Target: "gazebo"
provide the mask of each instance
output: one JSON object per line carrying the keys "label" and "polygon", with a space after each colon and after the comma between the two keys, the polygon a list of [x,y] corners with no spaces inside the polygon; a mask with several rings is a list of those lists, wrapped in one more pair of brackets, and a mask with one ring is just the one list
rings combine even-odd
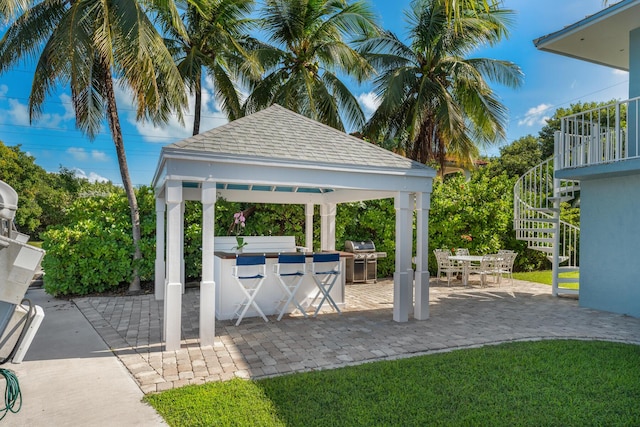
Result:
{"label": "gazebo", "polygon": [[[415,319],[423,320],[429,317],[428,214],[434,169],[317,122],[277,105],[206,132],[163,147],[153,181],[155,191],[157,223],[155,276],[155,298],[164,301],[164,338],[166,351],[179,349],[181,340],[181,301],[184,288],[183,223],[185,200],[200,201],[202,205],[202,268],[200,288],[200,345],[213,345],[215,334],[214,217],[216,200],[221,197],[229,201],[260,203],[305,204],[306,220],[306,247],[312,250],[314,206],[320,205],[321,251],[335,250],[335,218],[337,203],[393,198],[396,212],[396,246],[393,319],[398,322],[408,321],[411,308]],[[416,211],[416,272],[412,270],[413,246],[413,218]]]}

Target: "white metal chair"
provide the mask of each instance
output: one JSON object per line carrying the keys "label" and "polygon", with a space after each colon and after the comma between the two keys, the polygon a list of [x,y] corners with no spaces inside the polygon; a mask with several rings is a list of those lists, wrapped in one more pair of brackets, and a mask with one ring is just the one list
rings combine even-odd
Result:
{"label": "white metal chair", "polygon": [[481,275],[481,285],[482,287],[486,286],[486,276],[491,275],[496,276],[496,282],[500,283],[498,273],[500,266],[500,264],[502,257],[496,254],[490,254],[488,255],[484,255],[480,263],[480,266],[477,272]]}
{"label": "white metal chair", "polygon": [[513,274],[512,276],[513,269],[513,265],[518,253],[512,251],[508,251],[499,251],[498,254],[498,265],[496,273],[498,279],[498,283],[500,283],[502,276],[505,275],[510,281],[511,285],[513,285]]}
{"label": "white metal chair", "polygon": [[249,307],[253,307],[267,323],[268,319],[255,301],[257,295],[264,282],[266,275],[266,259],[265,255],[250,254],[252,255],[236,255],[236,264],[232,270],[232,274],[239,286],[245,296],[245,298],[238,308],[237,314],[238,318],[236,324],[238,326],[248,311]]}
{"label": "white metal chair", "polygon": [[319,290],[311,302],[312,305],[320,295],[323,295],[314,313],[315,318],[326,300],[340,315],[341,311],[331,296],[330,292],[340,276],[340,257],[339,253],[317,253],[312,255],[311,275]]}
{"label": "white metal chair", "polygon": [[439,284],[441,275],[446,273],[447,281],[447,285],[450,286],[451,276],[453,274],[463,274],[463,266],[454,261],[449,259],[450,252],[436,249],[434,252],[436,259],[438,267],[437,278],[437,284]]}
{"label": "white metal chair", "polygon": [[296,298],[296,294],[302,283],[305,275],[306,267],[306,258],[304,254],[293,253],[295,254],[279,254],[278,259],[278,263],[274,265],[274,273],[278,279],[285,293],[285,297],[284,304],[277,319],[279,322],[288,308],[292,304],[300,311],[306,319],[308,314]]}
{"label": "white metal chair", "polygon": [[[466,265],[467,275],[471,273],[477,273],[481,270],[480,265],[476,262],[467,262]],[[465,248],[455,248],[455,255],[460,256],[469,256],[470,254],[469,249]],[[464,261],[458,261],[457,264],[464,268]]]}

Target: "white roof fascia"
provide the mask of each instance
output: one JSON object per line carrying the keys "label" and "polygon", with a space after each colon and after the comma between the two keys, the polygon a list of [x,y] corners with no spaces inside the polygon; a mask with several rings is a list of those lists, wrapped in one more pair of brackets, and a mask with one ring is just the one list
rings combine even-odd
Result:
{"label": "white roof fascia", "polygon": [[288,163],[264,162],[255,160],[233,161],[227,159],[201,158],[195,159],[182,156],[176,157],[167,157],[163,170],[164,180],[175,180],[193,182],[213,181],[223,183],[265,185],[275,185],[293,187],[328,188],[341,188],[383,190],[421,191],[426,179],[430,180],[436,175],[432,169],[383,169],[339,167],[333,164],[329,165],[315,164],[315,165]]}
{"label": "white roof fascia", "polygon": [[379,166],[378,167],[346,164],[341,164],[321,162],[298,161],[285,159],[278,159],[254,156],[240,156],[214,153],[204,152],[197,152],[190,154],[183,150],[164,147],[162,155],[165,159],[185,160],[199,162],[229,163],[231,164],[252,166],[257,165],[266,165],[288,169],[302,169],[306,170],[317,169],[331,171],[354,171],[356,170],[365,172],[389,174],[404,173],[411,170],[411,175],[428,177],[432,178],[436,176],[436,170],[427,167],[423,168],[403,168]]}

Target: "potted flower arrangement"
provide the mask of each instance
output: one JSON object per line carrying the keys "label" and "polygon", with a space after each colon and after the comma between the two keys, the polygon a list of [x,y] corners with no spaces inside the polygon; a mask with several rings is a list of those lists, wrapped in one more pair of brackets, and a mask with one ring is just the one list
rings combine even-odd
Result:
{"label": "potted flower arrangement", "polygon": [[235,235],[236,240],[237,244],[234,248],[238,253],[242,253],[243,249],[247,244],[242,236],[244,231],[246,218],[245,220],[243,210],[234,214],[234,221],[232,229]]}

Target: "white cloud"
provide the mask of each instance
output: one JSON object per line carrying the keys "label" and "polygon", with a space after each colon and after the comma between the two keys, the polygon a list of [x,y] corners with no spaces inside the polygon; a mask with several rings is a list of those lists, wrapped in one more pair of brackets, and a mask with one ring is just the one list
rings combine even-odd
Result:
{"label": "white cloud", "polygon": [[105,152],[97,150],[92,150],[91,153],[91,159],[95,161],[101,162],[105,162],[109,160],[109,157]]}
{"label": "white cloud", "polygon": [[70,147],[65,151],[75,159],[73,160],[80,161],[85,161],[89,159],[89,155],[86,151],[85,149],[76,147]]}
{"label": "white cloud", "polygon": [[2,116],[7,115],[8,122],[15,125],[29,126],[29,117],[27,105],[21,103],[17,100],[13,99],[9,99],[9,110],[4,112],[3,112]]}
{"label": "white cloud", "polygon": [[[617,69],[613,69],[612,72],[612,74],[617,75],[628,75],[628,71],[621,70]],[[1,91],[1,87],[0,89]]]}
{"label": "white cloud", "polygon": [[8,86],[4,85],[5,84],[0,84],[0,96],[5,96],[8,92]]}
{"label": "white cloud", "polygon": [[553,105],[545,104],[544,103],[534,107],[530,108],[527,112],[523,118],[518,121],[519,126],[525,125],[530,127],[540,125],[545,125],[550,116],[546,114]]}
{"label": "white cloud", "polygon": [[360,103],[364,108],[365,117],[369,118],[376,110],[380,104],[380,100],[376,94],[372,92],[369,92],[360,94],[357,98]]}
{"label": "white cloud", "polygon": [[[148,142],[158,142],[166,144],[182,139],[186,138],[192,135],[193,115],[195,100],[194,96],[189,96],[189,102],[188,109],[183,112],[184,123],[180,123],[178,116],[173,113],[166,124],[159,126],[149,122],[144,122],[136,120],[136,108],[133,102],[133,96],[126,90],[116,84],[116,95],[118,104],[125,113],[127,121],[134,126],[143,139]],[[229,122],[221,111],[216,103],[212,85],[206,81],[202,93],[202,108],[200,128],[201,133]]]}
{"label": "white cloud", "polygon": [[63,120],[75,120],[75,112],[73,108],[72,100],[70,96],[66,94],[62,94],[59,98],[64,108],[65,112],[63,116],[62,117]]}
{"label": "white cloud", "polygon": [[[41,113],[33,123],[30,123],[28,105],[22,103],[16,99],[8,98],[9,110],[0,110],[0,123],[9,123],[14,125],[29,126],[30,124],[50,128],[64,128],[63,123],[75,120],[75,113],[72,107],[70,95],[62,94],[59,98],[64,109],[64,114],[52,113]],[[9,91],[6,85],[0,85],[0,95]]]}
{"label": "white cloud", "polygon": [[101,182],[105,183],[110,181],[108,179],[94,172],[91,172],[87,175],[84,170],[77,168],[73,168],[74,173],[76,177],[90,180],[88,181],[93,183],[97,182]]}
{"label": "white cloud", "polygon": [[70,147],[65,151],[77,161],[86,161],[90,160],[100,162],[104,162],[109,160],[109,156],[105,152],[97,150],[92,150],[89,152],[81,147]]}

